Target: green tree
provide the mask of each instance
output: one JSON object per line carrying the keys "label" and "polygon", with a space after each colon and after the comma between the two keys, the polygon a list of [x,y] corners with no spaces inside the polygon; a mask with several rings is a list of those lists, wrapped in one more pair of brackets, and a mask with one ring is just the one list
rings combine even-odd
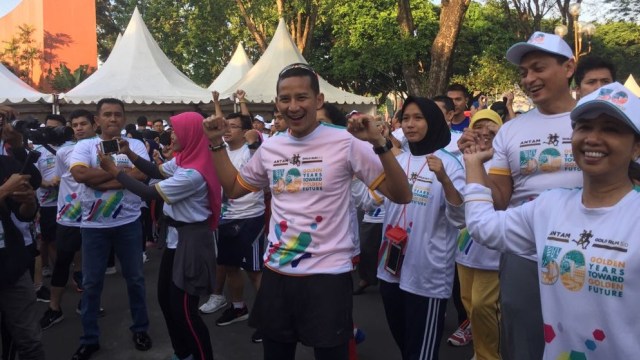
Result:
{"label": "green tree", "polygon": [[35,28],[27,24],[19,25],[19,32],[9,40],[4,42],[4,48],[0,53],[0,60],[18,76],[22,80],[31,85],[34,85],[32,78],[34,66],[39,64],[42,57],[42,52],[37,46],[33,37]]}
{"label": "green tree", "polygon": [[617,68],[617,80],[623,82],[632,73],[636,76],[640,76],[640,24],[625,22],[613,22],[598,26],[592,41],[592,54],[602,57],[614,63]]}
{"label": "green tree", "polygon": [[66,92],[78,85],[92,74],[95,70],[95,68],[90,68],[89,65],[80,65],[76,70],[72,71],[64,64],[62,64],[52,72],[49,77],[49,81],[53,89],[57,92]]}

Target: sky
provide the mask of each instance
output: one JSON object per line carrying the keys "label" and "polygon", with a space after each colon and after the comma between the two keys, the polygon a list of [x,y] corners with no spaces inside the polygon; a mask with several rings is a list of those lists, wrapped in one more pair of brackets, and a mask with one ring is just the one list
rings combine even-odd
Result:
{"label": "sky", "polygon": [[0,0],[0,17],[4,16],[23,0]]}

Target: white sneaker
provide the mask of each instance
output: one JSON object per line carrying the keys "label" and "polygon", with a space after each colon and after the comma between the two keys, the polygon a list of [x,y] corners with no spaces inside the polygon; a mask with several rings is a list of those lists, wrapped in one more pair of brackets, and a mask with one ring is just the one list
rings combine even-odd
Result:
{"label": "white sneaker", "polygon": [[111,275],[116,274],[117,271],[115,266],[111,266],[113,267],[107,267],[105,273],[105,275]]}
{"label": "white sneaker", "polygon": [[149,260],[147,255],[146,252],[144,252],[142,253],[143,263],[147,263]]}
{"label": "white sneaker", "polygon": [[222,295],[218,295],[212,294],[208,301],[199,307],[200,312],[208,314],[213,313],[225,307],[227,304],[226,298]]}

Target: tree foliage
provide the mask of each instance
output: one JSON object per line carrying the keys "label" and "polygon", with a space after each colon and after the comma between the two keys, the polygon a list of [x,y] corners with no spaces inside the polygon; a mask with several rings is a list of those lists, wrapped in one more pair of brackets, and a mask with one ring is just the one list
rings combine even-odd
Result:
{"label": "tree foliage", "polygon": [[92,74],[95,70],[95,68],[91,68],[87,65],[82,65],[72,72],[65,64],[62,64],[51,73],[50,78],[51,87],[58,92],[66,92],[78,85]]}
{"label": "tree foliage", "polygon": [[[352,92],[382,97],[389,93],[426,93],[427,75],[432,66],[433,44],[439,31],[442,6],[430,1],[390,0],[157,0],[97,0],[99,52],[101,60],[106,60],[118,34],[124,32],[134,7],[138,6],[149,29],[162,49],[177,67],[198,84],[207,87],[226,65],[239,41],[243,41],[247,52],[254,62],[258,60],[275,31],[279,17],[283,17],[294,40],[312,66],[331,83]],[[487,0],[469,3],[450,57],[444,60],[452,66],[435,72],[441,79],[430,95],[440,92],[442,86],[453,79],[464,83],[474,90],[497,93],[510,89],[518,80],[514,66],[506,62],[504,54],[513,43],[524,40],[535,30],[551,32],[557,23],[570,23],[567,8],[570,0]],[[639,67],[637,24],[613,22],[599,25],[593,40],[593,52],[611,59],[617,64],[622,77]],[[619,3],[634,7],[636,0]],[[398,14],[405,16],[403,24]]]}
{"label": "tree foliage", "polygon": [[42,51],[36,45],[34,37],[35,28],[27,24],[23,24],[18,26],[19,32],[9,40],[4,42],[4,48],[0,53],[0,61],[11,70],[22,80],[28,84],[33,85],[32,77],[34,66],[39,65],[42,57]]}

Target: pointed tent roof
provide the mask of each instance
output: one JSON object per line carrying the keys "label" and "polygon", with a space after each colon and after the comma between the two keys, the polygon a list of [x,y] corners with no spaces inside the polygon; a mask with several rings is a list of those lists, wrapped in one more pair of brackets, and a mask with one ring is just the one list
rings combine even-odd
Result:
{"label": "pointed tent roof", "polygon": [[174,66],[162,51],[148,30],[137,8],[136,7],[124,34],[114,47],[109,57],[101,68],[80,84],[60,97],[70,103],[94,103],[105,97],[113,97],[121,99],[126,103],[142,103],[146,104],[157,103],[206,103],[211,102],[211,95],[209,91],[200,87],[194,83]]}
{"label": "pointed tent roof", "polygon": [[[307,63],[293,41],[286,27],[284,20],[281,18],[273,38],[261,58],[243,78],[232,86],[224,91],[220,98],[226,98],[238,89],[246,91],[248,101],[256,103],[272,103],[276,96],[276,85],[279,72],[286,66],[295,63]],[[355,95],[333,86],[319,76],[320,89],[324,94],[326,102],[342,104],[375,104],[375,98]]]}
{"label": "pointed tent roof", "polygon": [[34,102],[48,103],[52,103],[52,95],[49,95],[39,92],[20,79],[1,63],[0,64],[0,104],[36,103]]}
{"label": "pointed tent roof", "polygon": [[253,66],[244,49],[241,41],[235,51],[228,64],[208,88],[211,91],[215,91],[222,92],[228,89],[246,75]]}
{"label": "pointed tent roof", "polygon": [[624,86],[637,96],[640,97],[640,87],[635,80],[632,74],[630,74],[628,78],[624,84]]}

